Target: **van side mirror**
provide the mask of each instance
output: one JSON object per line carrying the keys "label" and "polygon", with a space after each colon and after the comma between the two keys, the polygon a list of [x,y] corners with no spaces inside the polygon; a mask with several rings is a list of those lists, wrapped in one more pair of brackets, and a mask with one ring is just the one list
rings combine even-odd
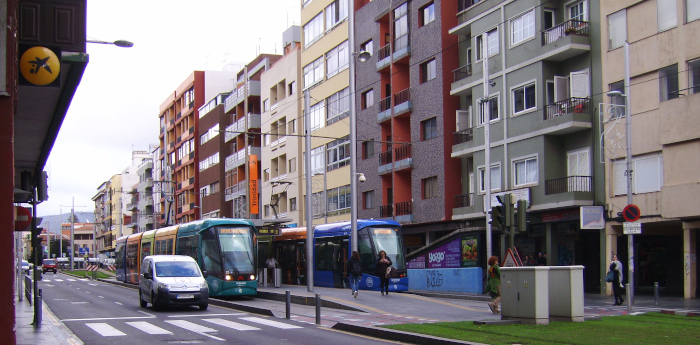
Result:
{"label": "van side mirror", "polygon": [[208,277],[207,271],[202,271],[202,276],[203,278],[207,278],[207,275]]}
{"label": "van side mirror", "polygon": [[144,272],[143,275],[144,279],[152,279],[152,277],[150,273],[146,272]]}

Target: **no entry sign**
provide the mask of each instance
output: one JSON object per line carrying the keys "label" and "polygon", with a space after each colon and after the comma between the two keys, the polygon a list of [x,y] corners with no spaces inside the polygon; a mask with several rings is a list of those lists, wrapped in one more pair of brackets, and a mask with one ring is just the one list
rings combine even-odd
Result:
{"label": "no entry sign", "polygon": [[623,210],[622,215],[625,220],[629,222],[634,222],[638,220],[640,216],[640,211],[639,207],[633,204],[628,204]]}

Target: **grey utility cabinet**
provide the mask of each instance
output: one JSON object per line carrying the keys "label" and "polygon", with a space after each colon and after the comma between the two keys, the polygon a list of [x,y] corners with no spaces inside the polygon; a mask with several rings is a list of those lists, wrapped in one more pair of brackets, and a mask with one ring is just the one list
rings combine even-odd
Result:
{"label": "grey utility cabinet", "polygon": [[549,325],[549,293],[550,289],[549,280],[550,267],[546,266],[527,266],[525,267],[501,267],[501,309],[502,319],[507,320],[519,320],[525,324]]}

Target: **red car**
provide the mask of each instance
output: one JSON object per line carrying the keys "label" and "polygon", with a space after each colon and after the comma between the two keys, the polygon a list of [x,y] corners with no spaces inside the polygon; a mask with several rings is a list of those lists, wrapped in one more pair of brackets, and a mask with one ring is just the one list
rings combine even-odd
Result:
{"label": "red car", "polygon": [[46,273],[48,271],[53,271],[54,274],[58,273],[57,272],[57,264],[55,259],[45,259],[43,260],[42,269],[42,273]]}

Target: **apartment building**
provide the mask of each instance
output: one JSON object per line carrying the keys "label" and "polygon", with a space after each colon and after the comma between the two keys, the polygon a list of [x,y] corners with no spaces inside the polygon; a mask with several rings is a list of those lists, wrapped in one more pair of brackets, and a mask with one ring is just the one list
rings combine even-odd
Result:
{"label": "apartment building", "polygon": [[304,155],[302,150],[304,141],[303,130],[301,72],[301,26],[292,26],[283,33],[284,55],[261,75],[261,93],[262,103],[261,128],[263,137],[260,167],[261,171],[261,204],[263,208],[263,218],[290,219],[290,226],[300,226],[305,224],[304,213],[303,167]]}
{"label": "apartment building", "polygon": [[230,147],[230,154],[225,157],[224,175],[225,201],[232,203],[233,218],[262,219],[260,203],[260,166],[262,141],[260,132],[261,124],[261,76],[282,56],[273,54],[261,54],[244,66],[242,70],[237,73],[235,79],[235,88],[226,99],[224,108],[225,114],[230,117],[230,123],[226,128],[224,140],[225,144]]}
{"label": "apartment building", "polygon": [[[349,6],[347,0],[302,0],[301,19],[303,33],[301,59],[302,77],[300,81],[302,89],[309,94],[309,104],[303,106],[304,111],[310,118],[311,147],[302,149],[311,161],[312,186],[311,205],[314,224],[319,224],[350,220],[351,196],[350,179],[350,129],[349,122],[350,106],[349,79],[348,14]],[[298,126],[304,126],[302,121]]]}
{"label": "apartment building", "polygon": [[97,192],[91,199],[94,203],[95,225],[96,252],[100,258],[107,258],[108,256],[107,248],[111,246],[112,241],[111,234],[111,218],[110,195],[108,186],[110,182],[104,182],[97,188]]}
{"label": "apartment building", "polygon": [[[606,224],[604,260],[609,263],[611,254],[616,253],[624,263],[633,254],[635,291],[650,291],[657,282],[665,294],[681,294],[687,298],[698,297],[698,266],[696,262],[700,208],[694,198],[699,192],[700,123],[696,113],[700,106],[700,44],[696,41],[700,34],[700,2],[688,0],[614,1],[601,1],[602,83],[604,92],[618,90],[625,96],[606,98],[606,103],[622,105],[621,109],[601,114],[601,121],[605,123],[604,154],[606,180],[605,193],[612,219]],[[624,235],[622,218],[616,216],[627,205],[628,190],[632,191],[632,203],[640,208],[641,233],[633,236],[633,253],[629,253],[629,235]],[[627,121],[631,121],[631,185],[627,184],[627,148],[626,131]],[[624,82],[626,66],[630,73],[629,83]],[[629,55],[625,57],[625,42],[629,42]],[[624,107],[626,95],[629,108]]]}
{"label": "apartment building", "polygon": [[[454,70],[450,93],[459,98],[458,124],[451,156],[461,161],[461,189],[450,217],[468,222],[479,230],[487,227],[486,188],[490,188],[491,205],[500,205],[496,197],[508,193],[518,200],[526,200],[529,224],[515,235],[515,246],[523,256],[547,254],[547,265],[584,265],[585,290],[592,292],[605,291],[606,249],[601,229],[582,229],[580,225],[580,207],[605,204],[604,171],[600,155],[600,128],[596,112],[597,106],[602,100],[600,54],[600,3],[593,0],[563,1],[520,0],[486,1],[463,0],[458,2],[457,24],[448,31],[459,38],[458,55],[460,67]],[[507,247],[506,234],[493,230],[493,254],[503,256]],[[486,186],[485,174],[489,174],[491,186]],[[490,140],[486,142],[486,128]]]}
{"label": "apartment building", "polygon": [[160,123],[158,168],[154,183],[154,191],[158,196],[156,209],[160,211],[157,217],[158,227],[179,223],[184,223],[199,219],[198,208],[200,204],[199,168],[202,161],[210,165],[218,164],[218,156],[200,157],[199,150],[199,108],[219,93],[230,90],[236,77],[234,72],[220,71],[193,71],[161,104],[159,112]]}
{"label": "apartment building", "polygon": [[149,154],[149,157],[143,160],[137,169],[138,182],[131,187],[131,199],[126,208],[131,212],[131,222],[126,226],[134,233],[142,232],[154,229],[153,204],[153,161]]}
{"label": "apartment building", "polygon": [[229,157],[231,146],[225,144],[225,130],[230,124],[231,116],[226,115],[224,110],[225,100],[231,92],[225,92],[217,95],[199,109],[199,129],[197,136],[200,148],[199,177],[199,219],[224,217],[231,218],[233,213],[232,203],[226,201],[223,187],[225,175],[224,164],[220,164],[220,157]]}
{"label": "apartment building", "polygon": [[356,2],[355,23],[355,51],[372,51],[372,57],[363,63],[358,60],[355,96],[357,115],[358,164],[358,170],[367,176],[367,181],[358,185],[359,217],[393,219],[400,222],[404,229],[404,243],[409,253],[455,230],[464,227],[463,220],[452,220],[452,210],[455,206],[455,197],[461,191],[460,160],[451,156],[456,119],[455,113],[459,106],[459,98],[450,94],[451,71],[458,67],[457,36],[448,33],[456,24],[457,3],[453,1],[427,0],[403,1],[377,0]]}

